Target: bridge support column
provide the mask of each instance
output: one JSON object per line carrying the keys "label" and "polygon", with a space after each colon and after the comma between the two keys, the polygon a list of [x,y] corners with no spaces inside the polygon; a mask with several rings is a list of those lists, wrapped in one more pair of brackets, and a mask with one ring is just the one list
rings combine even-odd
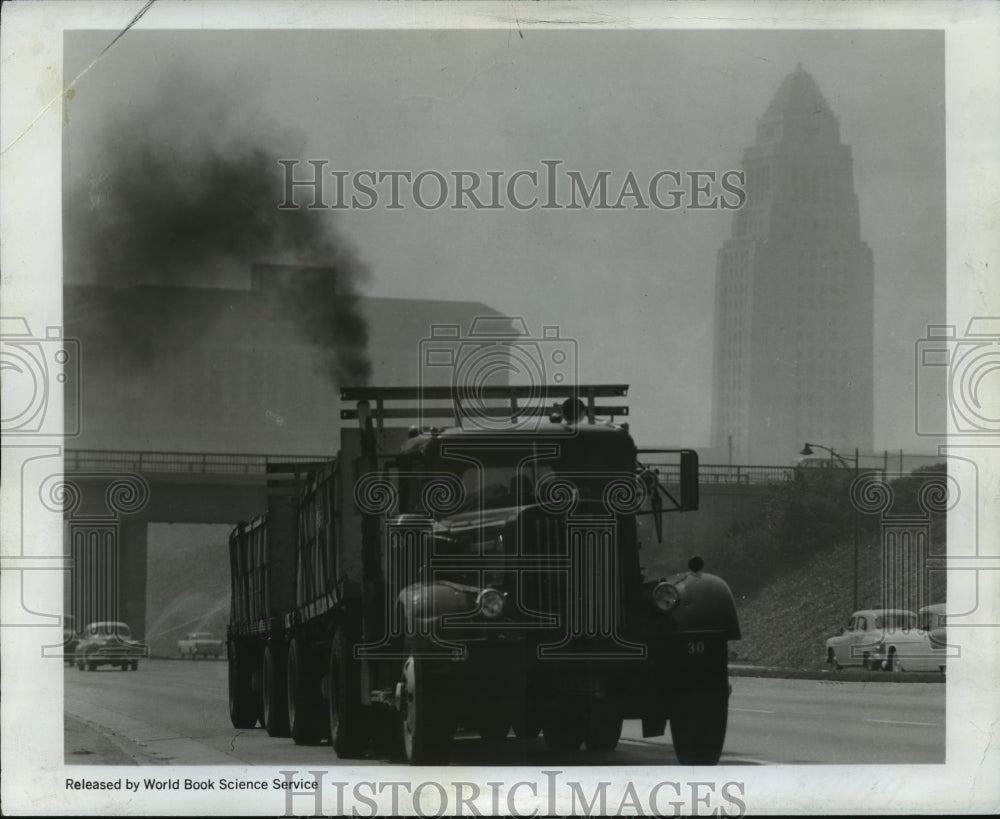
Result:
{"label": "bridge support column", "polygon": [[119,552],[120,560],[119,583],[119,605],[120,619],[127,623],[136,639],[144,639],[146,630],[147,547],[148,524],[144,521],[129,521],[119,523]]}

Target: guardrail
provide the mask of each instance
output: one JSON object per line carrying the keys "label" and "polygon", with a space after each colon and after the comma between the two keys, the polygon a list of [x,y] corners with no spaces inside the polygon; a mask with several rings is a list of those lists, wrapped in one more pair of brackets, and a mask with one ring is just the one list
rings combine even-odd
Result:
{"label": "guardrail", "polygon": [[[122,451],[102,450],[66,449],[65,454],[65,471],[70,472],[97,471],[101,470],[146,473],[170,473],[266,475],[270,464],[314,462],[328,460],[330,456],[280,455],[218,453]],[[794,478],[794,468],[784,466],[724,465],[701,465],[699,471],[699,481],[702,485],[723,484],[755,484],[778,483]],[[667,464],[648,463],[647,465],[658,470],[660,482],[666,485],[679,483],[679,465],[675,463]]]}

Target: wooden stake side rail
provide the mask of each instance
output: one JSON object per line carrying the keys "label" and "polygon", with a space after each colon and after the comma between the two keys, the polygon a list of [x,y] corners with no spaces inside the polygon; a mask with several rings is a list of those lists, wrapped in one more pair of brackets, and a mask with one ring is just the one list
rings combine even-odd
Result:
{"label": "wooden stake side rail", "polygon": [[[346,387],[341,389],[341,401],[355,403],[368,402],[370,412],[379,426],[387,419],[434,419],[453,418],[457,424],[464,418],[480,418],[521,420],[525,418],[548,416],[560,400],[578,398],[585,403],[587,417],[625,417],[630,413],[626,404],[602,405],[597,403],[597,399],[628,397],[628,384],[583,385],[542,385],[484,386],[468,391],[445,386],[409,387]],[[341,409],[341,420],[358,419],[357,407]],[[506,401],[508,406],[481,406],[485,401]],[[386,407],[387,402],[403,402],[403,406]]]}

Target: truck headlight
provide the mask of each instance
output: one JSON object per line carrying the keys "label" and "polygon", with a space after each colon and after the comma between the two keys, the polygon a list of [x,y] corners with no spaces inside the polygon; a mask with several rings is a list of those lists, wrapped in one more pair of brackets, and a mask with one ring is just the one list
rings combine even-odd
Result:
{"label": "truck headlight", "polygon": [[490,619],[494,619],[502,614],[505,603],[504,595],[498,590],[491,588],[485,588],[479,594],[477,600],[477,605],[480,612],[483,616]]}
{"label": "truck headlight", "polygon": [[652,590],[652,600],[654,607],[664,612],[668,612],[674,609],[678,605],[680,598],[680,594],[677,588],[673,585],[667,582],[661,582]]}

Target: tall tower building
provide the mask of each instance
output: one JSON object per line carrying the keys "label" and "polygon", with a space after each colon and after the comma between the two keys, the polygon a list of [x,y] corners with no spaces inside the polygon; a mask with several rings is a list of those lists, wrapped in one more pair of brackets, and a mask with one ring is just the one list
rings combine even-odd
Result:
{"label": "tall tower building", "polygon": [[850,147],[840,143],[839,124],[810,74],[799,65],[784,81],[757,125],[756,142],[743,153],[747,203],[734,216],[732,234],[718,252],[716,283],[713,430],[713,446],[730,450],[735,463],[788,464],[807,440],[853,457],[854,449],[871,450],[873,429],[873,264],[871,249],[861,240]]}

